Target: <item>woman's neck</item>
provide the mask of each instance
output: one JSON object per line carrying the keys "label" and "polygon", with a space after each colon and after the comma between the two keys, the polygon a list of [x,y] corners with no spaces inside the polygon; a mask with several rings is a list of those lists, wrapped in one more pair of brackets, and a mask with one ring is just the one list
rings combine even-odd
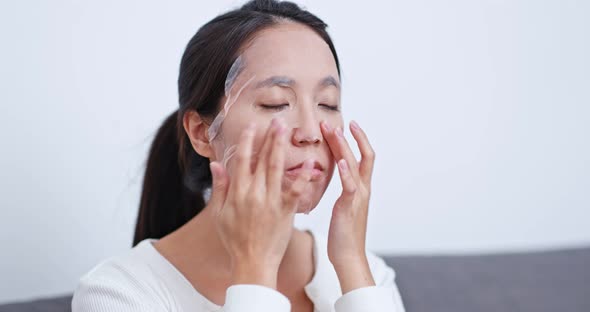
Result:
{"label": "woman's neck", "polygon": [[[190,280],[190,276],[197,276],[203,272],[213,274],[212,279],[231,281],[231,259],[224,247],[216,229],[212,209],[205,207],[201,212],[187,223],[177,230],[158,241],[155,245],[156,249],[173,264]],[[311,278],[314,272],[312,251],[313,241],[308,233],[298,230],[293,225],[291,238],[279,268],[277,279],[277,285],[278,289],[289,287],[288,285],[307,283]],[[293,279],[304,278],[298,283]],[[311,264],[311,271],[308,269]],[[308,271],[306,275],[304,271]]]}

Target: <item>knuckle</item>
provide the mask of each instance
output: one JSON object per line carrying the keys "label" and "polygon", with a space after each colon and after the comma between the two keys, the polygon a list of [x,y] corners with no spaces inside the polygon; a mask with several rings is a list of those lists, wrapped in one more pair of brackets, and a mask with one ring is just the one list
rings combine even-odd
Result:
{"label": "knuckle", "polygon": [[237,198],[232,198],[229,203],[231,207],[239,207],[237,206],[241,203],[240,202]]}
{"label": "knuckle", "polygon": [[250,195],[250,199],[249,202],[253,205],[257,206],[261,203],[263,203],[263,196],[258,192],[254,192]]}
{"label": "knuckle", "polygon": [[349,187],[344,190],[345,193],[349,195],[353,195],[356,194],[357,190],[355,187]]}
{"label": "knuckle", "polygon": [[247,192],[246,188],[242,186],[236,185],[234,189],[233,190],[232,199],[232,203],[236,204],[238,202],[242,199],[244,198],[247,193]]}
{"label": "knuckle", "polygon": [[272,160],[269,164],[269,170],[274,171],[278,171],[282,168],[279,167],[281,167],[278,161],[275,159],[276,160]]}
{"label": "knuckle", "polygon": [[376,156],[376,154],[374,150],[370,147],[368,147],[366,153],[366,157],[371,160],[374,160]]}
{"label": "knuckle", "polygon": [[242,150],[237,153],[236,154],[236,160],[241,163],[246,162],[246,161],[248,158],[246,151]]}
{"label": "knuckle", "polygon": [[346,194],[353,195],[357,192],[357,187],[352,182],[348,184],[343,188],[343,190]]}

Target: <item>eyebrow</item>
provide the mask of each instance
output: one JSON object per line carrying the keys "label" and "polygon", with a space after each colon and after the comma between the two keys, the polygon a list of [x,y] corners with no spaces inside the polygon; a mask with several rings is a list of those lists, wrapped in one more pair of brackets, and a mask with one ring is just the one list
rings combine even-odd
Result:
{"label": "eyebrow", "polygon": [[[295,84],[295,80],[289,77],[283,76],[272,76],[268,78],[261,81],[256,84],[255,88],[274,87],[274,86],[285,87],[291,87]],[[322,87],[333,86],[340,90],[340,86],[338,82],[334,77],[330,75],[325,77],[320,81],[318,85]]]}
{"label": "eyebrow", "polygon": [[340,89],[340,86],[337,80],[332,76],[327,76],[321,80],[320,85],[320,86],[324,87],[333,86],[337,88],[338,89]]}
{"label": "eyebrow", "polygon": [[261,81],[256,84],[256,88],[271,87],[275,86],[288,87],[292,86],[296,83],[295,82],[294,80],[288,77],[284,76],[272,76],[268,78]]}

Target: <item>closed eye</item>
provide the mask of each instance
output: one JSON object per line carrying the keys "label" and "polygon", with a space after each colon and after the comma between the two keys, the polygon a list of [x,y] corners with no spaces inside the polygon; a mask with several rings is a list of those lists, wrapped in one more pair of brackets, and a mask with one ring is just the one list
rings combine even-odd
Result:
{"label": "closed eye", "polygon": [[321,104],[319,104],[319,106],[332,111],[338,111],[340,110],[338,105]]}
{"label": "closed eye", "polygon": [[290,105],[287,103],[283,103],[285,104],[260,104],[261,107],[265,109],[271,110],[278,111],[282,110],[288,107]]}

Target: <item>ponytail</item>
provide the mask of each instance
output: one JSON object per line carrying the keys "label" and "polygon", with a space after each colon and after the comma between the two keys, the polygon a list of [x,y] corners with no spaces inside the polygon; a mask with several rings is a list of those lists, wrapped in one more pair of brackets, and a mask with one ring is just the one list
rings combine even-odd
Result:
{"label": "ponytail", "polygon": [[138,216],[133,243],[133,247],[146,238],[159,239],[179,228],[200,212],[205,207],[205,200],[202,193],[206,188],[211,186],[211,173],[209,167],[209,159],[199,155],[192,149],[184,131],[179,131],[179,113],[176,111],[168,116],[157,132],[149,152],[143,184]]}

